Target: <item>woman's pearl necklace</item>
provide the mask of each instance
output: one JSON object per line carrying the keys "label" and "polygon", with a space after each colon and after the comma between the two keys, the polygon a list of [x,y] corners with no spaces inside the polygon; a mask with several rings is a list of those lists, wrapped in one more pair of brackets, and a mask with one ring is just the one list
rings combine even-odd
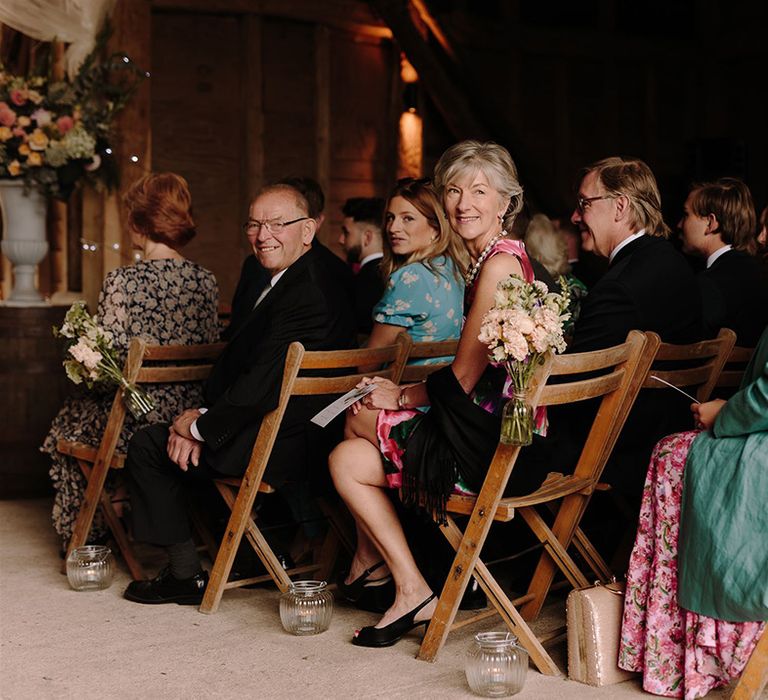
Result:
{"label": "woman's pearl necklace", "polygon": [[503,232],[500,232],[493,237],[481,252],[476,262],[474,263],[465,276],[465,284],[468,288],[472,284],[479,273],[481,267],[486,258],[487,258],[493,247],[503,236]]}

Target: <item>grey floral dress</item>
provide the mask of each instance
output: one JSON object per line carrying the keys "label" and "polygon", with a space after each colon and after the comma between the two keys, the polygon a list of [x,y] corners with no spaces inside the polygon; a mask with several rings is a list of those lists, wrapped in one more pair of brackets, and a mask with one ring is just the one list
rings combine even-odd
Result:
{"label": "grey floral dress", "polygon": [[[137,336],[153,344],[194,344],[216,342],[218,338],[218,289],[216,279],[211,272],[187,260],[163,259],[137,262],[134,266],[118,268],[107,275],[100,294],[97,313],[100,324],[112,332],[121,365],[124,361],[130,340]],[[96,387],[90,391],[86,389],[67,399],[54,420],[41,449],[52,457],[50,473],[55,493],[52,517],[54,526],[65,547],[71,535],[85,486],[85,480],[75,460],[56,452],[56,442],[62,438],[95,446],[99,444],[115,394],[114,387]],[[158,385],[145,387],[155,402],[156,409],[139,421],[128,415],[116,449],[124,451],[133,432],[150,423],[169,422],[184,409],[199,406],[201,401],[201,386],[190,384]],[[106,534],[106,526],[98,512],[91,533],[91,541]],[[114,472],[107,481],[108,491],[115,490]]]}

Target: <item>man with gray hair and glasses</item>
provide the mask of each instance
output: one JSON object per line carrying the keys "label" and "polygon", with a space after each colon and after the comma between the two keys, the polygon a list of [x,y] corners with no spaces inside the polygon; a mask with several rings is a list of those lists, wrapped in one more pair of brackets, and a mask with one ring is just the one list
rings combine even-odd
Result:
{"label": "man with gray hair and glasses", "polygon": [[[657,332],[663,341],[678,344],[694,342],[702,338],[702,309],[694,274],[684,257],[668,242],[669,228],[663,221],[658,187],[651,169],[640,159],[611,157],[596,162],[583,170],[571,221],[580,229],[584,249],[608,259],[609,267],[584,300],[568,352],[600,350],[623,342],[631,329]],[[641,391],[603,477],[638,505],[650,454],[655,442],[664,435],[691,427],[689,401],[672,390]],[[593,414],[568,417],[576,429],[582,431]]]}

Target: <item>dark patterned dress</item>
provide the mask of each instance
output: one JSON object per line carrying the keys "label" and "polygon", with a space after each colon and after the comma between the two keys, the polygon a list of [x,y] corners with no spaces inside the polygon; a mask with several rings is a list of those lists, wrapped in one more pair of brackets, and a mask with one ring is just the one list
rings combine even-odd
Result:
{"label": "dark patterned dress", "polygon": [[[218,289],[216,279],[211,272],[187,260],[164,259],[138,262],[132,266],[118,268],[107,275],[99,297],[97,317],[101,325],[112,333],[120,364],[124,362],[130,340],[137,336],[153,344],[195,344],[216,342],[218,338]],[[55,418],[41,449],[52,457],[51,476],[55,494],[52,516],[54,526],[65,546],[70,538],[85,486],[85,480],[75,460],[56,452],[57,441],[61,438],[94,446],[99,444],[115,394],[114,386],[87,389],[67,399]],[[167,385],[157,384],[142,387],[154,398],[156,409],[140,420],[136,420],[128,413],[117,447],[117,451],[124,451],[134,431],[150,423],[169,422],[184,409],[201,405],[201,386],[196,383]],[[91,533],[91,541],[106,534],[106,526],[98,511]],[[114,473],[109,475],[106,487],[112,492],[115,484]]]}

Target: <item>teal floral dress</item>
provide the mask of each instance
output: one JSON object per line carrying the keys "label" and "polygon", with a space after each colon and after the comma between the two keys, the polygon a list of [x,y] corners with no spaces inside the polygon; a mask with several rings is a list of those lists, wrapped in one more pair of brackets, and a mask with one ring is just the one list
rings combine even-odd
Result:
{"label": "teal floral dress", "polygon": [[[430,342],[454,339],[460,336],[463,314],[464,284],[451,259],[439,256],[427,262],[412,263],[395,270],[389,277],[383,296],[373,310],[373,320],[377,323],[403,327],[415,342]],[[424,364],[441,362],[448,358],[430,358],[413,362]]]}

